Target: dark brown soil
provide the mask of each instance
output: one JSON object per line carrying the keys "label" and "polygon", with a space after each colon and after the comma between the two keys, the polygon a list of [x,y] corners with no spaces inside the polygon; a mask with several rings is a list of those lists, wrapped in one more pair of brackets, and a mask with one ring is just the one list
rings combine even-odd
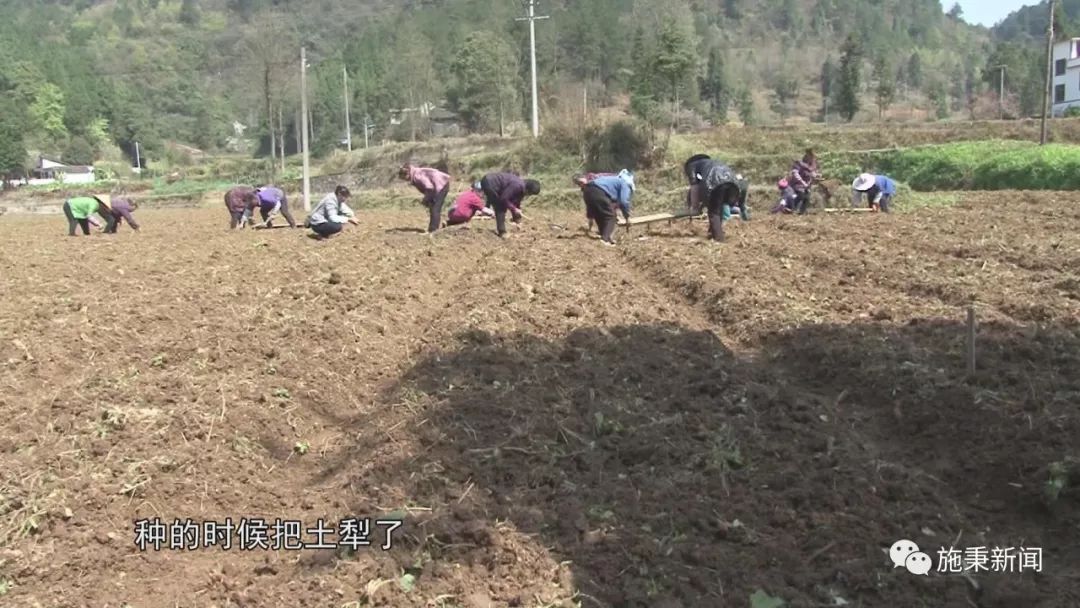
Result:
{"label": "dark brown soil", "polygon": [[[322,243],[291,229],[229,233],[218,210],[140,212],[144,233],[68,239],[62,217],[0,219],[0,605],[90,606],[699,607],[746,606],[758,590],[796,606],[893,606],[1062,607],[1080,604],[1080,492],[1068,485],[1055,502],[1043,498],[1050,464],[1076,457],[1080,418],[1080,223],[1066,194],[965,195],[960,207],[891,216],[765,217],[730,226],[728,244],[707,245],[702,225],[639,230],[613,249],[537,218],[506,243],[493,237],[489,221],[429,238],[400,229],[422,226],[425,218],[405,212],[363,214],[363,227]],[[165,522],[258,518],[333,523],[346,518],[405,519],[386,552],[373,532],[371,548],[287,551],[205,549],[138,551],[134,521],[155,516]],[[1043,573],[914,576],[891,564],[887,548],[898,539],[911,539],[936,559],[940,547],[1042,547]],[[979,319],[977,374],[965,377],[965,313],[973,303]],[[558,224],[577,226],[583,213],[557,214]]]}

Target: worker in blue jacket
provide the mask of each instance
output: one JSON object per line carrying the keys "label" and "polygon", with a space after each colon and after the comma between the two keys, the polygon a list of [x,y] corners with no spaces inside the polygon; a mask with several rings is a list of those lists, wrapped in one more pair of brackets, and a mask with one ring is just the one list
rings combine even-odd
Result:
{"label": "worker in blue jacket", "polygon": [[590,182],[582,189],[583,197],[589,216],[595,220],[603,243],[608,246],[615,246],[613,237],[617,224],[617,214],[620,210],[625,220],[629,220],[631,213],[631,201],[635,188],[634,175],[629,170],[624,170],[615,176],[607,175],[598,177]]}
{"label": "worker in blue jacket", "polygon": [[897,192],[896,183],[885,175],[861,174],[853,183],[853,190],[852,207],[856,206],[864,193],[872,210],[890,213],[891,203]]}

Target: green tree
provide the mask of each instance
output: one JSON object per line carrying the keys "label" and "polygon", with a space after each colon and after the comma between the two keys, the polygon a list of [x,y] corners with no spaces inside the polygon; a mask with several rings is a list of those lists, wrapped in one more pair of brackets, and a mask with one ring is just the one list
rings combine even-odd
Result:
{"label": "green tree", "polygon": [[731,97],[724,61],[723,51],[715,46],[710,52],[705,74],[700,84],[701,92],[710,105],[712,112],[722,120],[726,120]]}
{"label": "green tree", "polygon": [[924,76],[921,56],[919,52],[915,51],[911,55],[907,63],[905,73],[906,83],[910,86],[917,89],[922,87]]}
{"label": "green tree", "polygon": [[92,165],[95,159],[95,151],[93,145],[85,138],[80,136],[76,136],[71,138],[65,147],[62,156],[64,163],[72,165]]}
{"label": "green tree", "polygon": [[960,4],[956,1],[946,15],[952,19],[958,21],[962,20],[963,16],[963,10]]}
{"label": "green tree", "polygon": [[747,88],[742,88],[738,95],[738,111],[740,119],[744,125],[750,126],[756,124],[757,120],[757,115],[754,100],[751,91]]}
{"label": "green tree", "polygon": [[[432,102],[443,92],[435,90],[439,80],[433,63],[434,49],[419,29],[409,21],[405,21],[397,31],[397,38],[391,54],[393,59],[391,63],[393,72],[398,75],[397,81],[402,97],[399,104],[410,108],[418,108],[424,104]],[[408,117],[408,126],[412,140],[416,140],[421,117],[412,112]]]}
{"label": "green tree", "polygon": [[181,23],[190,26],[196,26],[200,23],[201,17],[201,13],[199,9],[197,0],[182,0],[178,18]]}
{"label": "green tree", "polygon": [[797,76],[783,69],[773,77],[772,86],[774,97],[773,110],[779,114],[784,121],[790,116],[792,110],[791,106],[797,98],[799,94],[799,88],[800,82]]}
{"label": "green tree", "polygon": [[51,83],[46,83],[39,88],[29,109],[31,118],[36,128],[48,137],[54,140],[58,140],[67,136],[67,129],[64,123],[65,107],[63,94],[60,88]]}
{"label": "green tree", "polygon": [[879,56],[874,65],[873,77],[876,82],[876,102],[879,112],[879,120],[883,119],[885,113],[895,100],[896,94],[896,76],[885,54]]}
{"label": "green tree", "polygon": [[672,18],[664,21],[659,37],[653,64],[657,74],[664,78],[670,88],[672,98],[677,102],[679,95],[679,84],[690,74],[695,62],[694,45],[691,34]]}
{"label": "green tree", "polygon": [[863,54],[863,47],[858,34],[853,33],[848,36],[841,50],[842,53],[838,77],[835,104],[837,109],[846,120],[851,121],[861,108],[860,94],[861,90],[861,78]]}
{"label": "green tree", "polygon": [[728,19],[737,21],[741,19],[743,14],[745,0],[723,0],[724,14]]}
{"label": "green tree", "polygon": [[928,82],[926,94],[932,108],[935,112],[936,117],[940,120],[948,118],[950,114],[949,99],[948,91],[944,82],[940,78],[936,78]]}
{"label": "green tree", "polygon": [[91,143],[95,152],[99,152],[105,148],[109,143],[110,139],[109,134],[109,123],[107,119],[103,118],[98,118],[93,121],[86,127],[85,131],[87,140]]}
{"label": "green tree", "polygon": [[488,32],[473,32],[465,37],[455,54],[451,69],[455,82],[448,92],[451,105],[464,119],[468,128],[474,131],[501,126],[508,115],[517,115],[516,83],[518,70],[516,55],[505,40]]}
{"label": "green tree", "polygon": [[[24,169],[28,156],[24,140],[23,113],[13,100],[0,96],[0,175],[19,173]],[[8,181],[4,180],[5,187]]]}
{"label": "green tree", "polygon": [[[286,27],[287,20],[285,15],[269,11],[260,14],[241,29],[242,37],[240,45],[241,56],[250,64],[252,82],[238,88],[237,101],[248,107],[260,120],[260,131],[268,140],[271,158],[275,157],[279,137],[285,136],[275,129],[276,109],[286,96],[284,89],[294,76],[293,60],[299,44],[290,28]],[[271,169],[271,178],[275,173],[275,169]],[[199,117],[199,109],[194,114]]]}
{"label": "green tree", "polygon": [[833,97],[838,70],[836,65],[831,56],[826,58],[821,69],[820,83],[821,87],[820,92],[823,100],[822,117],[826,122],[828,118],[829,108],[829,100]]}

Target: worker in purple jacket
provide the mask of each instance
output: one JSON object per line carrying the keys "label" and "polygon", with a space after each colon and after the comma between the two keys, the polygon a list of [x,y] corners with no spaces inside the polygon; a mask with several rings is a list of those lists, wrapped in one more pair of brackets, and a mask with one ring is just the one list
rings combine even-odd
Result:
{"label": "worker in purple jacket", "polygon": [[507,172],[501,173],[491,173],[483,177],[481,181],[481,189],[486,199],[487,205],[495,211],[497,234],[501,237],[506,238],[505,216],[509,209],[514,223],[519,223],[524,217],[521,211],[521,206],[525,197],[538,195],[542,189],[539,182],[535,180],[525,180],[516,174]]}
{"label": "worker in purple jacket", "polygon": [[226,207],[230,214],[230,229],[236,229],[243,226],[243,222],[247,213],[249,204],[256,200],[255,193],[255,189],[247,186],[237,186],[227,191],[224,197]]}
{"label": "worker in purple jacket", "polygon": [[795,162],[789,176],[789,183],[798,197],[797,204],[798,215],[805,215],[811,202],[811,191],[813,186],[820,178],[819,168],[817,158],[813,150],[808,149],[802,159]]}
{"label": "worker in purple jacket", "polygon": [[255,208],[258,207],[263,221],[263,225],[268,228],[272,227],[274,217],[280,212],[285,218],[291,228],[298,227],[289,209],[286,195],[281,189],[271,186],[262,186],[254,189],[254,198],[250,199],[242,219],[242,225],[246,225],[250,220]]}
{"label": "worker in purple jacket", "polygon": [[105,230],[106,233],[116,233],[123,220],[130,225],[133,230],[137,231],[141,228],[133,216],[133,212],[138,208],[138,204],[133,200],[125,198],[112,199],[111,206],[111,211],[114,221]]}

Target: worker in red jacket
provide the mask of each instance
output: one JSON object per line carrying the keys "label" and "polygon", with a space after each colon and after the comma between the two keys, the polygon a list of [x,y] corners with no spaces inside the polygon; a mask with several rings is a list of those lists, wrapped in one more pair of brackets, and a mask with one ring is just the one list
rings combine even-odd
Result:
{"label": "worker in red jacket", "polygon": [[484,216],[493,216],[495,212],[486,206],[486,202],[482,195],[482,190],[478,181],[471,189],[463,193],[456,198],[447,218],[446,226],[455,226],[469,223],[475,215],[479,213]]}

